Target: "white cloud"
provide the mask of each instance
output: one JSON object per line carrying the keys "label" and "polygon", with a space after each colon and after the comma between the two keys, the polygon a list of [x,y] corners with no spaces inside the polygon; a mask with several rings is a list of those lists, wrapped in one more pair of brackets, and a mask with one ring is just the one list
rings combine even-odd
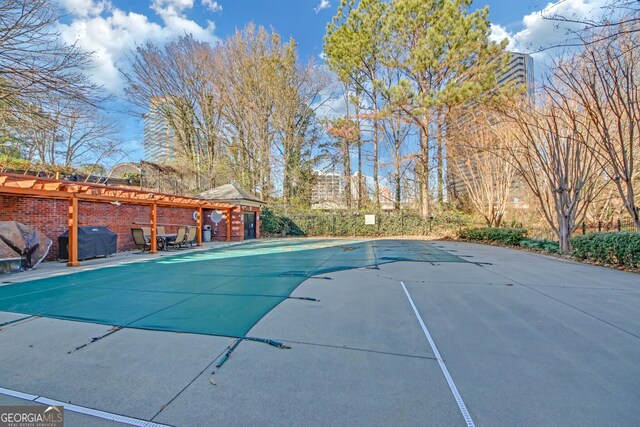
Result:
{"label": "white cloud", "polygon": [[341,117],[346,114],[346,105],[343,93],[341,91],[338,87],[333,88],[328,88],[322,91],[320,94],[318,102],[312,106],[316,110],[316,114],[320,119]]}
{"label": "white cloud", "polygon": [[59,3],[62,8],[71,14],[75,16],[83,17],[99,15],[104,11],[112,8],[111,3],[107,0],[96,1],[92,0],[59,0]]}
{"label": "white cloud", "polygon": [[329,8],[331,5],[329,0],[321,0],[319,4],[314,8],[315,13],[318,14],[321,10]]}
{"label": "white cloud", "polygon": [[575,41],[575,33],[585,26],[577,22],[564,22],[551,18],[560,17],[569,20],[597,20],[603,17],[606,11],[604,7],[608,0],[558,0],[549,3],[541,10],[534,12],[523,17],[521,30],[514,32],[509,32],[505,27],[498,25],[492,25],[491,39],[496,40],[509,39],[508,49],[526,53],[533,53],[539,60],[548,55],[548,53],[535,53],[541,51]]}
{"label": "white cloud", "polygon": [[507,50],[513,50],[515,46],[514,45],[513,35],[512,37],[505,28],[500,25],[496,24],[491,24],[491,33],[489,39],[498,43],[502,42],[506,38],[508,41]]}
{"label": "white cloud", "polygon": [[207,7],[207,8],[213,12],[222,12],[223,8],[222,7],[217,1],[211,0],[202,0],[202,4]]}
{"label": "white cloud", "polygon": [[152,22],[143,14],[128,12],[113,7],[105,1],[89,0],[57,0],[64,8],[72,13],[71,23],[59,23],[59,30],[64,41],[68,43],[77,43],[80,48],[88,52],[93,52],[94,68],[89,72],[96,83],[102,85],[109,91],[119,94],[122,90],[122,80],[116,65],[137,45],[149,41],[163,43],[179,35],[190,34],[198,40],[215,44],[219,39],[212,33],[216,25],[208,20],[206,28],[187,18],[184,12],[193,7],[194,0],[152,0],[151,9],[161,18],[161,23]]}
{"label": "white cloud", "polygon": [[152,0],[151,8],[155,10],[169,10],[178,12],[182,12],[184,9],[188,9],[193,8],[194,0]]}

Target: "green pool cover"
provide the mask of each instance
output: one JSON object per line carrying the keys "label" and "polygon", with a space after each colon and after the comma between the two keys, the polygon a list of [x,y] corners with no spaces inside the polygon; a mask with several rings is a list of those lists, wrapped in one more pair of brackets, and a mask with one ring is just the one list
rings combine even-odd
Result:
{"label": "green pool cover", "polygon": [[160,258],[8,285],[0,286],[0,311],[4,311],[125,327],[237,337],[243,337],[266,314],[286,298],[308,277],[329,272],[381,264],[400,260],[431,262],[466,262],[460,258],[418,241],[393,240],[288,239],[272,241],[257,241],[240,245]]}

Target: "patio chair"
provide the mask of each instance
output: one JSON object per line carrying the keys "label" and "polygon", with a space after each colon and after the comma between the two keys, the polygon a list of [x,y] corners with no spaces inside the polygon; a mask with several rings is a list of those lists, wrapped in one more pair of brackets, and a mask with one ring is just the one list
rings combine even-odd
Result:
{"label": "patio chair", "polygon": [[178,248],[182,246],[185,242],[187,227],[179,227],[177,231],[177,233],[175,239],[167,239],[166,244],[168,249],[170,247]]}
{"label": "patio chair", "polygon": [[148,237],[144,235],[144,232],[142,228],[131,228],[132,235],[135,245],[143,251],[150,250],[150,242]]}
{"label": "patio chair", "polygon": [[156,229],[157,234],[160,235],[166,235],[165,228],[164,226],[157,226]]}
{"label": "patio chair", "polygon": [[187,228],[187,232],[185,240],[185,247],[189,244],[192,248],[197,242],[197,235],[198,227],[196,227],[192,226]]}
{"label": "patio chair", "polygon": [[151,228],[149,227],[140,227],[143,231],[143,233],[145,237],[150,239],[151,232]]}

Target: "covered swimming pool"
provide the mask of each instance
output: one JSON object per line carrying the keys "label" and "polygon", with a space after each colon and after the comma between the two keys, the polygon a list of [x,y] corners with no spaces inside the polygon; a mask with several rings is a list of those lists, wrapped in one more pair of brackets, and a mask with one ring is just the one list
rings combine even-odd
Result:
{"label": "covered swimming pool", "polygon": [[245,337],[249,330],[266,314],[284,300],[305,280],[325,273],[356,268],[369,267],[396,261],[437,262],[468,262],[463,259],[420,241],[398,240],[291,239],[254,242],[233,246],[120,265],[8,285],[0,287],[0,311],[133,328],[236,337]]}

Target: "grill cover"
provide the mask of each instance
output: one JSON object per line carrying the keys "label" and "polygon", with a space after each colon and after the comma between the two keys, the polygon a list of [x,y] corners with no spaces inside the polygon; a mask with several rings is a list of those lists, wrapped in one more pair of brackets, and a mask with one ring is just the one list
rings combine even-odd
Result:
{"label": "grill cover", "polygon": [[[78,259],[81,260],[103,256],[107,256],[117,252],[117,234],[104,226],[78,226]],[[59,236],[59,259],[68,259],[68,231]]]}
{"label": "grill cover", "polygon": [[22,259],[25,268],[33,268],[39,264],[47,255],[52,243],[50,239],[30,226],[14,221],[0,221],[0,258],[17,258]]}

